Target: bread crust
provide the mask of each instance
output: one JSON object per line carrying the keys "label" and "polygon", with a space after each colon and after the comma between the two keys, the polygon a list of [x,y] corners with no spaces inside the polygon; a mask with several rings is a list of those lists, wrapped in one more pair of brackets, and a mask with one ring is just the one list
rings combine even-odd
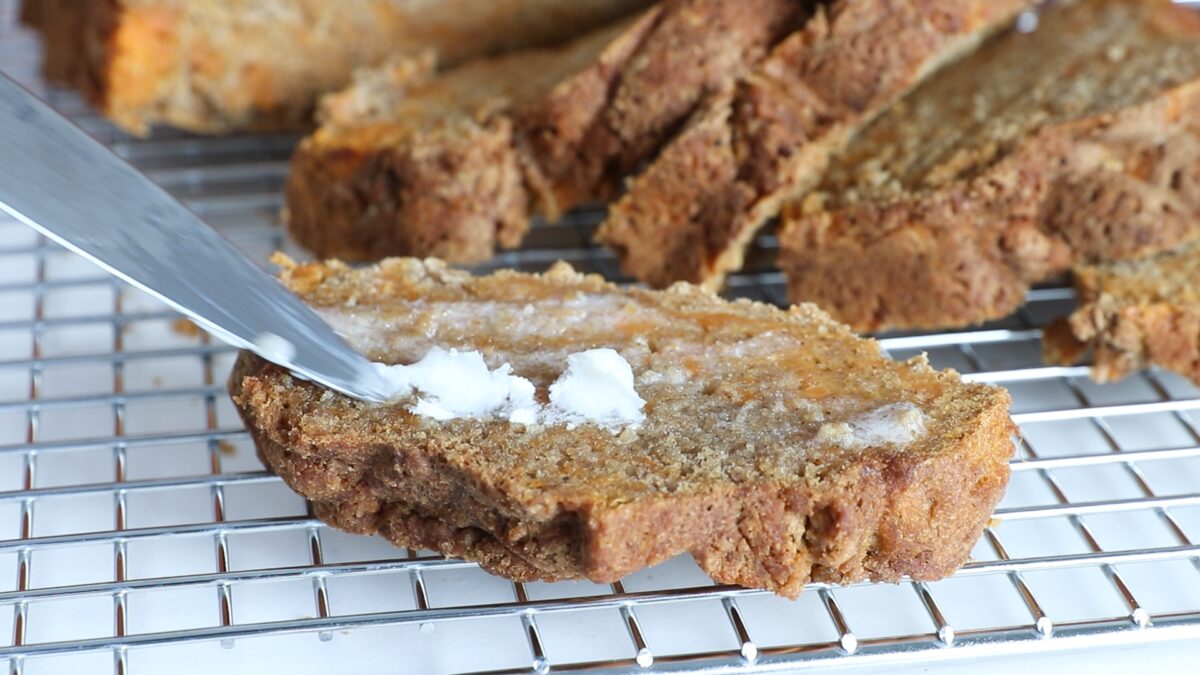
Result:
{"label": "bread crust", "polygon": [[222,133],[238,130],[276,130],[308,127],[316,96],[346,85],[355,67],[377,64],[393,54],[435,50],[446,64],[503,49],[553,43],[648,4],[648,0],[462,0],[452,3],[414,3],[401,0],[366,3],[332,3],[316,0],[24,0],[21,20],[42,31],[46,46],[45,74],[49,80],[79,87],[102,113],[130,132],[144,136],[154,124],[165,124],[200,133]]}
{"label": "bread crust", "polygon": [[886,0],[840,1],[821,11],[802,29],[782,42],[743,80],[711,97],[613,205],[596,238],[617,250],[624,272],[660,288],[680,279],[718,289],[727,273],[740,268],[748,242],[767,220],[777,215],[783,202],[813,187],[827,163],[854,132],[946,60],[967,49],[1030,3],[1020,0],[925,0],[900,4]]}
{"label": "bread crust", "polygon": [[1192,243],[1158,255],[1131,261],[1079,266],[1073,272],[1080,305],[1069,317],[1059,320],[1045,331],[1043,340],[1046,362],[1070,366],[1078,362],[1090,346],[1092,354],[1091,377],[1098,382],[1117,381],[1136,371],[1155,365],[1177,373],[1200,385],[1200,304],[1192,291],[1200,278],[1200,245]]}
{"label": "bread crust", "polygon": [[[486,104],[448,110],[445,116],[461,122],[399,133],[408,120],[383,116],[358,125],[348,120],[326,125],[299,145],[288,179],[288,224],[297,239],[320,256],[372,261],[386,255],[436,256],[454,262],[477,262],[490,258],[495,247],[514,247],[534,214],[553,221],[566,210],[587,201],[610,198],[620,189],[622,178],[650,156],[709,93],[729,86],[776,41],[800,23],[807,3],[800,0],[666,0],[627,24],[600,29],[546,54],[520,52],[496,58],[492,81],[478,83],[498,91]],[[504,190],[478,190],[474,178],[494,170],[497,165],[520,168],[520,177],[504,181]],[[393,168],[400,166],[425,177],[419,190],[406,189],[407,178]],[[516,96],[506,91],[505,82],[545,80]],[[440,159],[456,145],[473,150],[452,165]],[[396,132],[363,141],[364,128],[386,126]],[[418,105],[427,94],[414,88],[411,105]],[[463,78],[463,70],[445,72],[443,80]],[[473,124],[496,132],[473,135]],[[436,212],[436,222],[416,216]],[[367,93],[366,98],[383,98],[387,94]]]}
{"label": "bread crust", "polygon": [[[629,458],[655,449],[625,451],[609,432],[580,429],[530,441],[506,423],[471,423],[448,429],[419,423],[403,410],[373,410],[304,382],[246,352],[238,357],[229,389],[265,464],[314,505],[315,514],[336,527],[358,533],[379,533],[399,546],[427,548],[476,561],[488,571],[518,580],[588,579],[604,584],[686,551],[717,581],[767,589],[794,598],[808,581],[895,581],[904,575],[927,580],[946,576],[964,561],[1006,485],[1011,447],[1007,393],[999,388],[962,383],[952,371],[934,373],[924,362],[890,363],[871,345],[834,324],[812,306],[786,312],[750,302],[728,303],[689,288],[677,287],[670,292],[622,291],[560,265],[543,277],[511,273],[473,279],[416,261],[393,261],[381,272],[312,265],[295,268],[284,278],[292,289],[324,307],[351,293],[360,307],[381,297],[441,299],[582,294],[617,294],[687,321],[713,322],[723,315],[780,331],[805,330],[861,355],[872,382],[889,381],[905,396],[930,396],[930,427],[919,448],[887,445],[854,452],[825,453],[798,472],[775,473],[765,445],[760,466],[735,464],[707,478],[707,459],[693,458],[696,477],[666,488],[622,487]],[[551,447],[598,443],[609,463],[596,473],[582,464],[556,465]],[[540,443],[536,465],[511,464],[516,443]],[[679,470],[654,464],[651,473]]]}
{"label": "bread crust", "polygon": [[[1141,103],[1080,118],[1048,123],[1009,146],[982,149],[1000,156],[953,158],[965,164],[978,161],[978,169],[948,183],[883,199],[827,206],[817,196],[788,208],[780,236],[780,266],[787,272],[791,300],[816,302],[859,331],[961,327],[1004,317],[1021,305],[1031,285],[1068,271],[1072,264],[1131,258],[1161,251],[1200,235],[1200,81],[1195,79],[1165,88]],[[1167,24],[1174,35],[1200,40],[1200,21],[1193,12],[1166,2],[1142,2],[1148,24]],[[1080,3],[1096,8],[1118,3]]]}

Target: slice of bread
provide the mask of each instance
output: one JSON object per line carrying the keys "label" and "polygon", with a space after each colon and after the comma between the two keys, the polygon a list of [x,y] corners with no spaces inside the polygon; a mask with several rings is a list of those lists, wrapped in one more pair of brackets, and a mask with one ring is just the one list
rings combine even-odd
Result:
{"label": "slice of bread", "polygon": [[653,21],[653,12],[629,23],[622,22],[593,32],[557,48],[522,51],[490,59],[472,61],[442,74],[434,73],[432,58],[397,59],[381,69],[361,72],[351,88],[322,100],[319,128],[300,143],[293,156],[286,185],[285,221],[293,238],[321,256],[352,260],[377,259],[397,252],[436,255],[459,263],[489,259],[497,246],[516,247],[527,230],[530,204],[509,110],[535,101],[562,79],[574,74],[578,83],[603,91],[606,87],[603,75],[623,63]]}
{"label": "slice of bread", "polygon": [[1137,370],[1156,365],[1182,375],[1200,385],[1200,242],[1185,245],[1174,250],[1137,260],[1078,266],[1074,271],[1075,284],[1079,295],[1079,307],[1068,319],[1052,324],[1043,337],[1047,362],[1068,365],[1077,362],[1087,347],[1091,347],[1093,356],[1092,377],[1101,382],[1118,380]]}
{"label": "slice of bread", "polygon": [[514,52],[491,60],[473,62],[441,74],[413,78],[419,67],[392,64],[391,72],[366,74],[353,89],[328,99],[324,126],[298,146],[286,190],[287,222],[296,239],[322,257],[377,259],[387,255],[436,256],[454,262],[475,262],[491,257],[496,246],[515,247],[534,213],[552,220],[574,205],[611,196],[620,186],[621,178],[645,160],[709,93],[725,87],[803,20],[808,3],[801,0],[665,0],[636,19],[600,29],[555,49]]}
{"label": "slice of bread", "polygon": [[152,124],[166,124],[198,132],[224,132],[242,128],[267,129],[307,126],[317,95],[346,86],[354,68],[379,63],[394,53],[433,50],[447,63],[498,50],[554,43],[649,4],[649,0],[461,0],[453,2],[286,0],[24,0],[21,19],[42,32],[45,43],[44,71],[48,79],[81,88],[101,111],[127,130],[144,135]]}
{"label": "slice of bread", "polygon": [[604,583],[686,551],[716,580],[797,595],[807,581],[936,579],[963,563],[1006,486],[1011,443],[1008,393],[998,387],[964,383],[954,371],[934,371],[923,358],[893,363],[872,340],[859,338],[811,304],[785,310],[746,301],[729,302],[682,283],[667,291],[625,290],[559,263],[543,276],[504,271],[478,278],[431,260],[391,259],[369,268],[354,269],[337,262],[285,266],[282,279],[364,354],[387,363],[415,363],[434,346],[481,351],[490,368],[506,364],[535,384],[540,402],[574,351],[612,347],[631,365],[645,417],[639,426],[613,431],[588,422],[577,426],[527,426],[493,418],[438,421],[411,413],[408,399],[385,405],[358,402],[302,380],[248,353],[241,354],[230,381],[230,391],[266,465],[312,503],[319,518],[347,531],[380,534],[400,546],[428,548],[476,561],[489,571],[517,580],[589,579]]}
{"label": "slice of bread", "polygon": [[851,135],[946,60],[959,55],[1031,3],[1026,0],[928,0],[903,4],[886,0],[834,0],[802,29],[778,44],[743,82],[713,97],[635,180],[611,209],[596,238],[617,250],[624,272],[658,287],[680,279],[717,289],[727,273],[741,267],[745,250],[754,234],[780,210],[782,202],[814,187],[832,154],[843,147]]}
{"label": "slice of bread", "polygon": [[1022,303],[1030,284],[1065,271],[1074,263],[1129,258],[1160,251],[1200,235],[1200,57],[1200,14],[1165,0],[1082,0],[1044,11],[1038,29],[1028,35],[1015,29],[993,39],[971,56],[941,72],[861,133],[828,171],[819,192],[789,210],[781,235],[780,265],[787,272],[792,300],[816,302],[858,330],[963,326],[1005,316]]}

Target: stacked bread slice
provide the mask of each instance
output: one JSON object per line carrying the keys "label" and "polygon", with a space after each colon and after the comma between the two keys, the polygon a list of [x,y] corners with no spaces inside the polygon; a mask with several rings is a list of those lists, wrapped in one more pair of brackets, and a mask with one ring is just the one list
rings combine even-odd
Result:
{"label": "stacked bread slice", "polygon": [[455,262],[472,262],[490,258],[496,246],[517,246],[533,213],[552,219],[574,205],[615,195],[625,174],[644,163],[708,93],[732,86],[773,44],[802,24],[811,8],[800,0],[665,0],[637,18],[601,28],[555,48],[518,51],[434,74],[429,67],[400,60],[384,72],[366,73],[355,87],[325,101],[323,126],[297,148],[287,188],[287,223],[295,238],[322,256],[372,260],[387,255],[433,255]]}
{"label": "stacked bread slice", "polygon": [[693,113],[685,128],[669,141],[652,163],[632,180],[626,193],[613,205],[598,232],[598,240],[614,248],[626,273],[659,287],[680,279],[718,289],[729,272],[739,269],[751,238],[788,200],[799,197],[819,180],[831,157],[842,149],[853,134],[941,65],[967,51],[1029,4],[1020,0],[932,0],[920,2],[893,2],[881,0],[837,0],[822,7],[803,29],[782,40],[737,86],[716,93]]}
{"label": "stacked bread slice", "polygon": [[[490,257],[495,246],[516,246],[532,213],[551,220],[580,202],[615,199],[629,178],[634,181],[599,234],[621,254],[626,271],[659,286],[682,278],[718,287],[725,271],[738,267],[746,241],[785,198],[813,182],[831,153],[845,143],[847,136],[936,67],[1003,24],[1028,2],[1021,0],[931,0],[914,4],[877,0],[836,0],[830,4],[793,0],[665,0],[631,23],[600,30],[553,51],[518,52],[413,81],[411,64],[402,65],[403,83],[359,89],[331,100],[332,109],[371,110],[368,116],[328,114],[325,126],[302,144],[294,160],[288,193],[288,223],[294,235],[320,255],[369,260],[385,255],[434,255],[461,263]],[[479,92],[447,108],[440,91],[465,86]],[[349,97],[367,105],[345,106],[338,100]],[[532,82],[515,93],[514,82]]]}

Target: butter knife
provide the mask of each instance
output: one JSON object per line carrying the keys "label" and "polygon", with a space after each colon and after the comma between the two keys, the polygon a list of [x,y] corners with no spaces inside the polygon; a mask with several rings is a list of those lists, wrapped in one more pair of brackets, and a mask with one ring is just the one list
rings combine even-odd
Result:
{"label": "butter knife", "polygon": [[371,401],[385,401],[387,389],[380,375],[362,355],[356,352],[306,305],[161,188],[11,79],[0,75],[0,209],[132,285],[154,295],[234,347],[248,349],[306,379],[354,397]]}

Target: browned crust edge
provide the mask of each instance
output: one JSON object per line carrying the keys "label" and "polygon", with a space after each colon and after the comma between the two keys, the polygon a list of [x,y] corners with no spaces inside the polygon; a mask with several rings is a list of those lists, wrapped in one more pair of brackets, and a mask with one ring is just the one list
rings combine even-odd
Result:
{"label": "browned crust edge", "polygon": [[[319,257],[367,261],[393,256],[431,256],[455,263],[477,263],[491,258],[497,248],[516,248],[520,243],[536,210],[555,218],[571,199],[533,157],[549,155],[551,144],[574,158],[575,146],[609,96],[615,74],[662,14],[655,7],[642,15],[605,49],[597,63],[556,86],[538,105],[514,112],[502,99],[475,113],[473,119],[451,120],[436,129],[415,132],[398,143],[343,141],[336,132],[320,131],[303,139],[293,154],[286,183],[284,220],[292,237]],[[517,133],[514,119],[527,127]]]}

